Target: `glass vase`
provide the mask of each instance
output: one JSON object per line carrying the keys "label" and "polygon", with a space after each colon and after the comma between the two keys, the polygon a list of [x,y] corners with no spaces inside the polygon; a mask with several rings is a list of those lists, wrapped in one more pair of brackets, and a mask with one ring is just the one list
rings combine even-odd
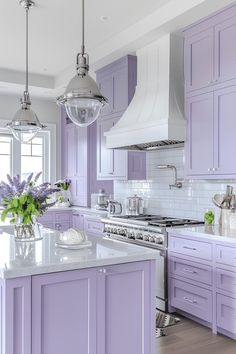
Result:
{"label": "glass vase", "polygon": [[20,222],[20,219],[19,222],[14,225],[14,230],[15,240],[18,241],[24,242],[41,240],[42,238],[41,231],[40,233],[40,228],[37,222],[35,220],[33,223],[29,224],[24,224]]}

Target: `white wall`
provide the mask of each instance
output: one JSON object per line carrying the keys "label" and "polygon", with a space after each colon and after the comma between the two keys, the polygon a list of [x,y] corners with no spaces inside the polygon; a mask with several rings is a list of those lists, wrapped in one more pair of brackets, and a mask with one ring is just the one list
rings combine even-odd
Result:
{"label": "white wall", "polygon": [[219,217],[219,208],[215,207],[212,201],[212,197],[217,193],[224,193],[227,184],[233,185],[236,193],[236,180],[223,180],[209,181],[205,180],[195,181],[184,180],[182,189],[169,189],[169,184],[174,183],[173,171],[169,170],[157,170],[155,166],[162,164],[171,164],[176,166],[178,171],[178,178],[183,179],[184,175],[184,154],[183,149],[172,149],[168,150],[147,152],[147,181],[116,181],[114,184],[114,198],[124,203],[125,197],[135,194],[142,196],[145,200],[147,212],[150,213],[168,216],[191,218],[203,220],[206,209],[211,209],[216,213],[216,223]]}
{"label": "white wall", "polygon": [[[36,98],[32,98],[32,108],[37,115],[40,121],[48,126],[51,132],[52,156],[55,162],[54,167],[55,168],[54,175],[54,179],[60,178],[61,170],[61,128],[60,121],[61,123],[60,109],[55,102]],[[10,121],[16,112],[20,107],[20,96],[6,95],[0,94],[0,127],[5,126],[6,121]]]}

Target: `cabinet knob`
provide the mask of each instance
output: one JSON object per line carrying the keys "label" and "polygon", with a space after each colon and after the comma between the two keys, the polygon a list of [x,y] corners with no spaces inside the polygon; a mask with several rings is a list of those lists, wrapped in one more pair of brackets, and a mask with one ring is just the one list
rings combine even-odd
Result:
{"label": "cabinet knob", "polygon": [[208,172],[211,172],[213,169],[212,168],[208,168]]}

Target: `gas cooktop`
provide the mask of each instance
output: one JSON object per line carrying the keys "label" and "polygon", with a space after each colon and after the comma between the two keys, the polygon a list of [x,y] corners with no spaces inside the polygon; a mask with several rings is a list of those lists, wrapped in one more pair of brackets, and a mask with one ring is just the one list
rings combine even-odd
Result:
{"label": "gas cooktop", "polygon": [[166,217],[158,215],[152,215],[146,214],[148,215],[140,215],[136,216],[130,215],[120,215],[114,216],[110,219],[128,222],[130,222],[133,224],[138,224],[154,226],[161,227],[168,227],[183,226],[187,225],[204,224],[204,222],[203,221],[188,219],[175,218],[171,217]]}

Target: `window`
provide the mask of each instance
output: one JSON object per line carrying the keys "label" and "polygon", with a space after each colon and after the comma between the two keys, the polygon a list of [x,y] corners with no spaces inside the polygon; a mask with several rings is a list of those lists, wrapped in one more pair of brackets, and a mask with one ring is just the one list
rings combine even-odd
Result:
{"label": "window", "polygon": [[[22,179],[26,179],[29,174],[33,172],[34,173],[43,172],[44,168],[44,156],[43,152],[44,142],[44,138],[42,137],[37,137],[33,139],[32,140],[32,141],[28,143],[21,144],[21,173]],[[38,182],[42,182],[42,175],[40,181]]]}
{"label": "window", "polygon": [[11,174],[12,170],[12,144],[13,138],[9,136],[0,136],[0,180],[6,180],[6,176],[7,174]]}
{"label": "window", "polygon": [[45,181],[50,181],[50,132],[46,131],[39,133],[31,142],[27,143],[21,143],[15,139],[10,135],[4,129],[0,129],[0,181],[6,180],[6,175],[9,174],[13,176],[17,174],[21,175],[22,179],[26,179],[29,174],[33,172],[34,173],[42,172],[41,180],[40,178],[39,182],[41,183]]}

